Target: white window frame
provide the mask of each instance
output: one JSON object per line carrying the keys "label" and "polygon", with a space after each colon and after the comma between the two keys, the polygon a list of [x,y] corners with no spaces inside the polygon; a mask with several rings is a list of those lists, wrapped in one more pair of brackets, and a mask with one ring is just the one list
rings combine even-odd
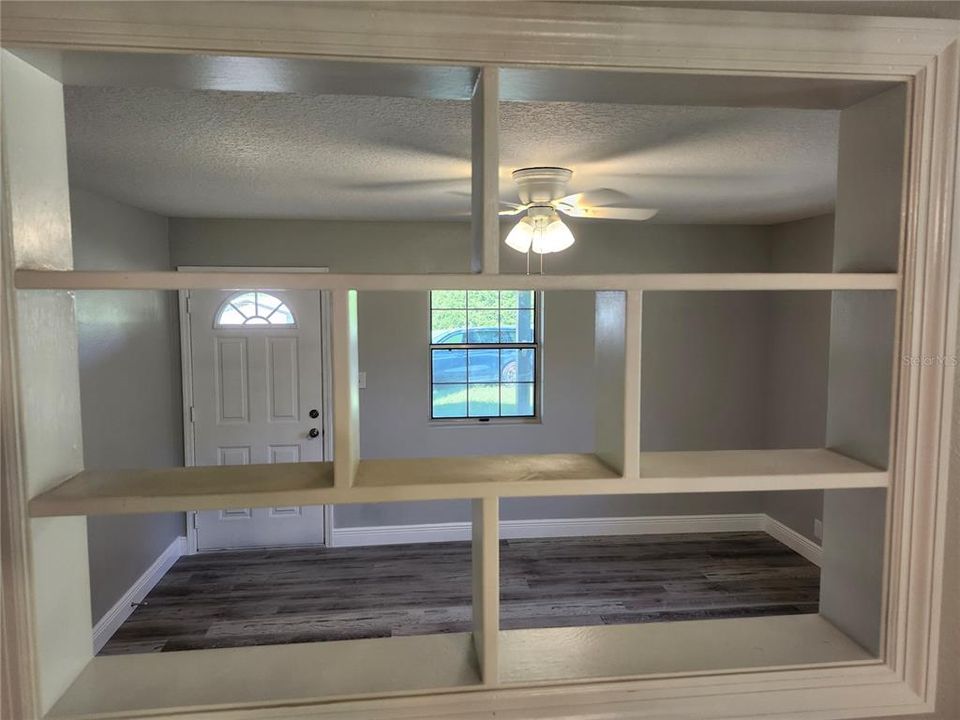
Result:
{"label": "white window frame", "polygon": [[[801,15],[564,4],[562,14],[551,4],[455,4],[438,11],[421,6],[335,7],[300,6],[279,12],[267,4],[234,5],[228,14],[216,3],[169,5],[162,13],[138,2],[69,7],[41,3],[4,6],[4,44],[171,53],[216,53],[354,58],[363,60],[567,66],[776,77],[801,76],[895,81],[909,85],[910,111],[900,322],[901,354],[911,357],[952,357],[957,343],[957,162],[958,68],[957,23],[914,19]],[[565,685],[375,698],[346,702],[298,703],[267,710],[238,705],[219,708],[233,718],[273,717],[472,718],[482,717],[633,718],[647,714],[711,718],[748,717],[839,718],[921,713],[933,710],[938,684],[953,372],[947,363],[899,367],[895,429],[895,462],[888,528],[887,609],[882,661],[871,665],[723,673]],[[38,682],[30,594],[30,549],[19,459],[5,455],[3,475],[16,481],[4,486],[6,541],[3,602],[5,639],[4,657],[20,659],[12,707],[33,707]],[[496,261],[494,177],[478,177],[488,200],[481,209],[487,228],[480,238],[478,267],[492,269]],[[27,271],[43,250],[35,248],[15,276],[18,288],[56,286]],[[4,332],[4,388],[16,398],[6,364],[13,355]],[[4,414],[4,442],[18,443],[20,429]],[[13,273],[3,276],[5,300],[13,297]],[[105,282],[79,276],[68,285]],[[213,717],[186,709],[191,717]]]}
{"label": "white window frame", "polygon": [[[544,326],[542,318],[544,301],[542,292],[534,291],[534,340],[529,343],[491,343],[485,344],[475,343],[437,344],[430,340],[428,345],[430,382],[429,387],[429,421],[431,425],[471,426],[484,425],[540,423],[542,418],[544,393],[542,385],[543,373],[543,336]],[[533,349],[535,353],[534,372],[534,414],[527,416],[468,416],[438,417],[433,415],[433,351],[447,349],[508,349],[521,347]],[[432,335],[432,300],[428,300],[430,317],[428,330]]]}
{"label": "white window frame", "polygon": [[[214,329],[243,328],[280,328],[297,329],[297,321],[292,311],[283,301],[267,292],[256,290],[252,291],[240,291],[226,298],[216,312],[214,320]],[[222,323],[220,319],[225,311],[227,305],[233,305],[235,299],[251,293],[257,295],[262,293],[279,301],[278,306],[265,317],[260,317],[267,322],[261,323],[250,323],[251,318],[245,318],[244,323]],[[270,323],[270,317],[282,306],[294,321],[290,323]],[[235,310],[242,315],[242,311],[234,305]]]}

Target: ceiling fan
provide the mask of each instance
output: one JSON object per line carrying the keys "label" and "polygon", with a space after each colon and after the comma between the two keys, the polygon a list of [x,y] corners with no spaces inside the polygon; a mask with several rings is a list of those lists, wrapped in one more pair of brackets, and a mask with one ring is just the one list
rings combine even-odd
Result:
{"label": "ceiling fan", "polygon": [[508,246],[522,253],[532,251],[541,255],[561,251],[571,246],[575,240],[572,232],[562,220],[560,214],[578,218],[643,221],[652,218],[658,210],[624,207],[632,198],[621,192],[610,189],[598,189],[565,195],[572,171],[566,168],[546,167],[532,167],[513,171],[512,176],[518,186],[520,203],[502,203],[506,208],[500,212],[501,216],[525,215],[511,230],[504,241]]}

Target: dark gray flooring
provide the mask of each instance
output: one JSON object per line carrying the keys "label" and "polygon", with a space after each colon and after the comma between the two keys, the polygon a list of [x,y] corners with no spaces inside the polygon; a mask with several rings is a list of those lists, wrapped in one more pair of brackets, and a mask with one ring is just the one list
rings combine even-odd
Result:
{"label": "dark gray flooring", "polygon": [[[181,558],[107,644],[101,655],[469,631],[471,594],[470,544],[460,542],[359,548],[282,549],[209,553]],[[762,532],[511,540],[501,542],[501,624],[504,629],[578,625],[591,625],[792,614],[818,612],[819,568]]]}

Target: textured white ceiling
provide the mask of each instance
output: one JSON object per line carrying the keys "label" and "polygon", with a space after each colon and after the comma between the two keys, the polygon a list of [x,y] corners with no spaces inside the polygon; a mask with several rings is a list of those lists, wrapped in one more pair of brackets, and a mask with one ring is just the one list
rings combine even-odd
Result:
{"label": "textured white ceiling", "polygon": [[[192,91],[152,88],[67,87],[65,93],[71,182],[130,204],[170,216],[365,219],[443,219],[467,215],[469,210],[470,170],[470,108],[467,102],[388,97]],[[830,211],[835,194],[838,112],[827,110],[748,109],[543,102],[502,104],[501,191],[503,200],[517,199],[509,171],[529,165],[559,165],[574,169],[571,192],[608,186],[636,197],[636,206],[661,208],[657,222],[700,223],[775,223]]]}

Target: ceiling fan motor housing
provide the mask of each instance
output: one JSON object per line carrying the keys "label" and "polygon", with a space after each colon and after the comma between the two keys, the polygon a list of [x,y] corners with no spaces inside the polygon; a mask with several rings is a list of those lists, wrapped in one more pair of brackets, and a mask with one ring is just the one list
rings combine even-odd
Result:
{"label": "ceiling fan motor housing", "polygon": [[566,168],[548,167],[522,168],[513,172],[512,176],[518,186],[521,204],[538,203],[549,203],[566,195],[566,187],[572,175],[572,171]]}

